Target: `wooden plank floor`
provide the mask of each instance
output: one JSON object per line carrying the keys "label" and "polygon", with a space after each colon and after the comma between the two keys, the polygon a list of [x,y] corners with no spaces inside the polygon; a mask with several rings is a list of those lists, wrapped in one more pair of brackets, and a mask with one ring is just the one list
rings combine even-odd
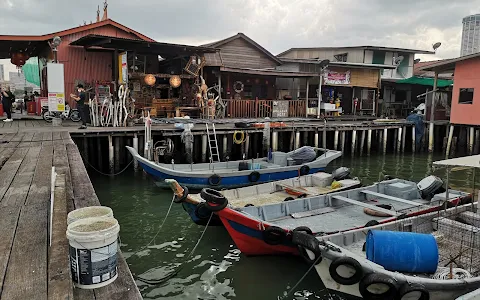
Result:
{"label": "wooden plank floor", "polygon": [[[100,204],[89,178],[77,147],[67,132],[44,131],[20,131],[0,134],[0,242],[0,299],[89,299],[142,299],[125,260],[120,253],[118,262],[119,276],[115,282],[105,287],[94,290],[82,290],[74,288],[71,278],[68,256],[68,242],[65,235],[66,225],[66,214],[73,209]],[[64,200],[55,202],[53,218],[52,245],[49,247],[49,227],[52,165],[56,168],[57,178],[54,198]]]}

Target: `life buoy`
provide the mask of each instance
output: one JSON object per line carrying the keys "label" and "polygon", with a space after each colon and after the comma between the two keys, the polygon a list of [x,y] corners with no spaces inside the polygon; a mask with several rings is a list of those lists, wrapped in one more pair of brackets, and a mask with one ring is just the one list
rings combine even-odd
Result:
{"label": "life buoy", "polygon": [[295,199],[292,197],[286,197],[284,200],[284,202],[291,201]]}
{"label": "life buoy", "polygon": [[201,198],[205,200],[205,204],[207,208],[214,212],[219,211],[223,209],[228,205],[228,201],[223,194],[222,194],[218,191],[211,189],[207,188],[203,188],[200,194]]}
{"label": "life buoy", "polygon": [[315,264],[319,264],[322,260],[322,253],[320,249],[318,241],[313,234],[311,229],[305,226],[301,226],[296,228],[292,232],[292,243],[296,245],[300,256],[310,265]]}
{"label": "life buoy", "polygon": [[262,233],[263,237],[263,239],[267,244],[272,245],[277,245],[281,244],[285,241],[286,237],[286,233],[285,230],[279,227],[275,226],[269,226],[269,227],[265,229]]}
{"label": "life buoy", "polygon": [[254,172],[251,172],[248,176],[249,181],[252,182],[257,182],[260,178],[260,173],[256,171],[252,171]]}
{"label": "life buoy", "polygon": [[[363,269],[361,265],[358,261],[353,258],[344,256],[346,257],[341,257],[336,259],[330,264],[329,269],[330,276],[338,283],[344,285],[353,285],[357,283],[362,279],[363,275]],[[348,277],[345,277],[339,274],[338,269],[341,266],[345,266],[349,268],[354,270],[354,274]]]}
{"label": "life buoy", "polygon": [[183,189],[183,195],[180,197],[177,196],[179,195],[175,195],[174,200],[175,203],[181,203],[185,201],[188,196],[189,192],[188,188],[185,186],[181,186]]}
{"label": "life buoy", "polygon": [[219,175],[215,174],[213,174],[213,175],[209,177],[208,181],[211,186],[215,186],[219,185],[221,181],[221,177]]}
{"label": "life buoy", "polygon": [[310,167],[306,165],[304,165],[300,168],[299,172],[301,176],[306,175],[308,175],[310,172]]}
{"label": "life buoy", "polygon": [[303,194],[304,193],[296,191],[286,188],[284,190],[287,194],[295,196],[299,196]]}
{"label": "life buoy", "polygon": [[401,300],[406,296],[411,293],[415,292],[416,294],[420,294],[419,298],[416,299],[421,300],[429,300],[430,296],[429,292],[424,286],[419,284],[415,284],[405,283],[405,284],[401,286],[395,300]]}
{"label": "life buoy", "polygon": [[[397,289],[395,284],[395,280],[383,274],[377,273],[373,273],[364,277],[359,283],[359,291],[362,296],[365,300],[389,300],[393,299],[397,293]],[[383,293],[373,293],[369,287],[376,284],[380,284],[389,288]]]}

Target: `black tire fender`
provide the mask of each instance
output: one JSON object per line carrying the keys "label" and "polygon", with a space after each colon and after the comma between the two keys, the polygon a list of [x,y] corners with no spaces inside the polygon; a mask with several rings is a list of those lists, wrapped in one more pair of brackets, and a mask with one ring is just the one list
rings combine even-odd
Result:
{"label": "black tire fender", "polygon": [[321,250],[319,246],[319,241],[311,234],[311,230],[307,227],[302,226],[297,228],[292,231],[292,243],[297,246],[300,255],[307,263],[311,265],[315,263],[315,264],[319,264],[322,260],[322,254]]}
{"label": "black tire fender", "polygon": [[365,225],[364,227],[370,227],[375,226],[380,224],[379,222],[375,220],[370,220],[372,221],[368,221]]}
{"label": "black tire fender", "polygon": [[222,178],[218,175],[216,174],[211,175],[208,179],[208,183],[212,186],[218,186],[221,182]]}
{"label": "black tire fender", "polygon": [[269,227],[265,229],[262,233],[263,238],[264,242],[270,245],[278,245],[284,243],[286,239],[286,231],[282,228],[275,226],[269,226]]}
{"label": "black tire fender", "polygon": [[306,198],[308,195],[304,193],[304,194],[299,195],[297,198],[297,199]]}
{"label": "black tire fender", "polygon": [[[379,273],[371,273],[363,278],[359,283],[359,291],[362,296],[365,300],[389,300],[394,299],[397,292],[396,283],[394,279],[386,275]],[[389,289],[385,292],[381,294],[375,294],[369,291],[368,287],[374,284],[382,284],[387,285]]]}
{"label": "black tire fender", "polygon": [[206,203],[202,202],[203,203],[199,203],[196,207],[194,213],[197,218],[203,221],[209,219],[212,212],[207,206]]}
{"label": "black tire fender", "polygon": [[252,207],[255,205],[251,204],[247,204],[243,207]]}
{"label": "black tire fender", "polygon": [[295,199],[292,197],[287,197],[284,199],[284,202],[289,201],[291,201]]}
{"label": "black tire fender", "polygon": [[259,172],[255,171],[251,172],[248,176],[249,181],[252,182],[257,182],[260,178],[261,174]]}
{"label": "black tire fender", "polygon": [[180,197],[179,197],[176,195],[175,194],[174,201],[176,203],[180,203],[184,202],[187,198],[189,194],[189,191],[187,187],[185,186],[180,186],[182,187],[184,191],[183,190],[183,195]]}
{"label": "black tire fender", "polygon": [[301,176],[306,175],[308,175],[310,172],[310,167],[307,165],[303,165],[299,170]]}
{"label": "black tire fender", "polygon": [[[350,257],[344,256],[345,257],[340,257],[336,259],[330,264],[329,269],[330,276],[338,283],[344,285],[353,285],[359,282],[363,277],[363,269],[360,263],[355,259]],[[353,269],[354,269],[355,273],[350,277],[344,277],[339,274],[337,270],[339,266],[343,266],[341,265],[345,265]]]}
{"label": "black tire fender", "polygon": [[208,208],[212,211],[215,212],[219,211],[223,209],[228,205],[228,201],[223,194],[222,194],[218,191],[209,188],[205,188],[201,191],[200,195],[203,200],[205,200],[205,204],[207,208]]}
{"label": "black tire fender", "polygon": [[404,296],[405,296],[410,293],[415,292],[420,293],[420,298],[419,296],[418,300],[428,300],[430,299],[430,295],[428,290],[422,285],[418,284],[412,284],[406,283],[401,286],[395,300],[402,300]]}

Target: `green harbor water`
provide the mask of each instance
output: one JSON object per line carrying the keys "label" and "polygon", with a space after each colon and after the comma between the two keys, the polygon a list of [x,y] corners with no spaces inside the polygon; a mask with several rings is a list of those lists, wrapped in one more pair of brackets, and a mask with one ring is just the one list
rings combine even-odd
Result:
{"label": "green harbor water", "polygon": [[[145,299],[236,299],[240,300],[255,299],[277,299],[287,293],[305,273],[309,267],[298,257],[246,257],[236,248],[226,231],[220,227],[208,227],[193,255],[189,255],[206,227],[194,225],[180,205],[174,204],[165,220],[172,198],[172,193],[155,186],[150,178],[141,171],[134,172],[133,168],[113,178],[103,176],[90,169],[89,173],[101,203],[112,208],[121,226],[121,249]],[[433,161],[442,159],[442,155],[406,154],[404,155],[378,155],[352,158],[348,155],[334,162],[328,167],[327,172],[343,165],[352,169],[353,176],[357,176],[366,184],[370,184],[387,174],[404,179],[417,181],[429,175],[434,174],[444,178],[445,170],[432,170],[431,166]],[[342,299],[325,290],[314,269],[303,280],[288,299]],[[471,188],[473,175],[469,169],[452,173],[449,185],[453,188]],[[162,283],[155,282],[178,270],[175,276]],[[156,237],[154,237],[163,221],[163,226]],[[143,278],[151,284],[148,284],[137,278]]]}

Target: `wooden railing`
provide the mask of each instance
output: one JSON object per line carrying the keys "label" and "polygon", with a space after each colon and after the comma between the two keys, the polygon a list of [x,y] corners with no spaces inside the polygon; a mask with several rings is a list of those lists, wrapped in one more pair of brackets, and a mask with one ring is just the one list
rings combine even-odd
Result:
{"label": "wooden railing", "polygon": [[231,99],[229,100],[224,100],[227,104],[227,110],[226,118],[263,118],[268,117],[272,118],[272,112],[274,108],[274,101],[285,102],[283,101],[288,101],[288,114],[286,117],[306,117],[306,104],[305,100],[242,100],[235,100]]}

